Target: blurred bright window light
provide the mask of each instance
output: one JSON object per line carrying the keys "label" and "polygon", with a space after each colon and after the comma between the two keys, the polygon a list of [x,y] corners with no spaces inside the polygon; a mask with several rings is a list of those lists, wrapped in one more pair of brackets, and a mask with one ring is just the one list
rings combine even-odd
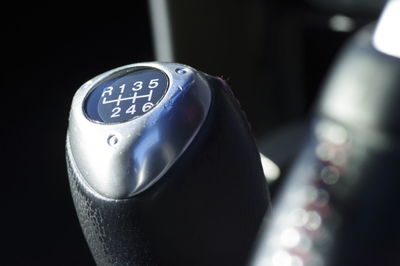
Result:
{"label": "blurred bright window light", "polygon": [[264,174],[268,182],[272,182],[279,178],[280,174],[280,170],[278,166],[271,160],[262,154],[260,153],[261,162],[263,169]]}
{"label": "blurred bright window light", "polygon": [[335,15],[331,17],[329,21],[329,26],[333,31],[344,32],[349,32],[354,30],[355,26],[355,24],[352,18],[342,15]]}
{"label": "blurred bright window light", "polygon": [[382,52],[396,57],[400,57],[400,0],[393,0],[388,2],[382,14],[377,26],[373,40],[375,47]]}

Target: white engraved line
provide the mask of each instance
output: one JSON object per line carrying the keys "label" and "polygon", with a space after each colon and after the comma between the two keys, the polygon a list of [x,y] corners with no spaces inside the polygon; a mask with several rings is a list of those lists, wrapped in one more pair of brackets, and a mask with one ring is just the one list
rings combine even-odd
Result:
{"label": "white engraved line", "polygon": [[[137,96],[137,92],[135,92],[133,97],[140,98],[145,98],[147,97],[149,102],[150,101],[151,101],[153,90],[150,90],[150,93],[146,95],[141,95]],[[131,102],[134,103],[134,102],[135,101]]]}
{"label": "white engraved line", "polygon": [[141,98],[148,98],[148,101],[151,101],[153,90],[150,90],[150,93],[146,95],[137,95],[137,92],[135,92],[134,96],[130,97],[122,98],[120,94],[118,97],[118,99],[112,100],[107,100],[105,96],[103,99],[102,104],[105,104],[117,102],[117,106],[119,106],[120,102],[127,100],[132,100],[132,103],[135,103],[136,99]]}

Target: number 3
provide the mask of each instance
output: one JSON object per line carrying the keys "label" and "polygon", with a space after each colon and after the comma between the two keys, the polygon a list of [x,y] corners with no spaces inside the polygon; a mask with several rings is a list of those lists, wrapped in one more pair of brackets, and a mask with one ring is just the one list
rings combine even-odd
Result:
{"label": "number 3", "polygon": [[131,89],[134,91],[137,91],[142,89],[143,83],[142,81],[138,81],[133,84],[135,86]]}

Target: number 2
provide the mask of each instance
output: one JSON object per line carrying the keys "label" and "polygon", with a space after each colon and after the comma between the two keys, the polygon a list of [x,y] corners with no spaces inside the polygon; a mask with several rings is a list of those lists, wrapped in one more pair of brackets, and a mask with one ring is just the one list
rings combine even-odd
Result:
{"label": "number 2", "polygon": [[120,114],[121,109],[120,107],[116,107],[112,109],[112,113],[111,117],[114,118],[114,117],[118,117],[120,116],[119,112]]}

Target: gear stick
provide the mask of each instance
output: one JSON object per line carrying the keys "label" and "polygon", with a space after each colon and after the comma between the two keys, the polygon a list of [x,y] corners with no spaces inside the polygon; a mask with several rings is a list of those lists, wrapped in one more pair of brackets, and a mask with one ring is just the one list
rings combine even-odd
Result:
{"label": "gear stick", "polygon": [[70,114],[66,148],[68,170],[71,190],[77,213],[86,239],[97,265],[244,265],[249,254],[260,223],[269,205],[269,196],[257,149],[246,119],[226,83],[220,78],[212,77],[185,65],[153,62],[129,65],[106,72],[85,83],[76,93],[73,100]]}

